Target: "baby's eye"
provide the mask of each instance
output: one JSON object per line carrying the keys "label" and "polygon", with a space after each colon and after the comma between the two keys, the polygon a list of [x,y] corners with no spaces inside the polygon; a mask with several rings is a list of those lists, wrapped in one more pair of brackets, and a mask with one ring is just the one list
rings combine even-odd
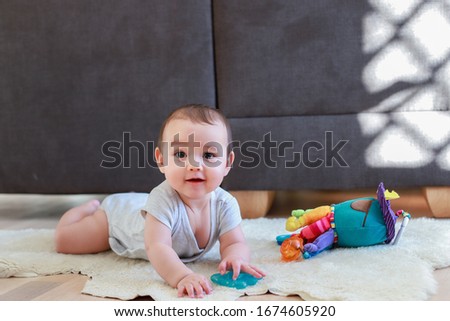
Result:
{"label": "baby's eye", "polygon": [[177,158],[181,159],[186,157],[186,153],[182,151],[177,151],[179,152],[176,152],[174,156]]}
{"label": "baby's eye", "polygon": [[207,159],[211,159],[215,157],[215,155],[213,153],[209,152],[205,152],[204,154],[204,158]]}

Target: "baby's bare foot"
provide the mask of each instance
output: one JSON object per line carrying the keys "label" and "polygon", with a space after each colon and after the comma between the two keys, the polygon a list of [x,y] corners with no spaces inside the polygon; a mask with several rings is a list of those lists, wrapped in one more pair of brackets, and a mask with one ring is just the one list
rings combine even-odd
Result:
{"label": "baby's bare foot", "polygon": [[80,213],[82,213],[83,216],[86,216],[94,214],[97,209],[99,208],[100,204],[100,202],[99,201],[95,199],[96,200],[91,200],[76,207],[74,209]]}
{"label": "baby's bare foot", "polygon": [[86,210],[94,212],[99,208],[100,204],[100,202],[98,200],[94,199],[95,200],[88,201],[88,202],[84,204],[86,208]]}

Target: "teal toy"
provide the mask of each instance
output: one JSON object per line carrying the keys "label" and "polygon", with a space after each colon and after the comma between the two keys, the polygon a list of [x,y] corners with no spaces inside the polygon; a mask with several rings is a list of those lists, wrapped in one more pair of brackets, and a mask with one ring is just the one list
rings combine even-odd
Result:
{"label": "teal toy", "polygon": [[222,275],[219,273],[214,274],[209,278],[216,284],[228,287],[239,289],[243,289],[249,286],[255,285],[260,279],[253,276],[247,273],[243,272],[240,273],[236,280],[232,280],[233,272],[234,271],[230,271]]}
{"label": "teal toy", "polygon": [[[292,261],[301,258],[307,259],[335,246],[346,247],[359,247],[380,244],[397,243],[410,218],[410,214],[402,210],[395,212],[391,209],[390,200],[400,197],[395,191],[390,192],[384,188],[384,184],[380,183],[377,190],[377,198],[369,197],[359,198],[328,206],[322,206],[308,210],[294,210],[291,217],[286,221],[286,229],[291,232],[301,228],[300,232],[284,237],[277,237],[277,241],[282,243],[280,250],[283,261]],[[398,216],[403,216],[403,221],[396,238],[395,236],[395,226]]]}

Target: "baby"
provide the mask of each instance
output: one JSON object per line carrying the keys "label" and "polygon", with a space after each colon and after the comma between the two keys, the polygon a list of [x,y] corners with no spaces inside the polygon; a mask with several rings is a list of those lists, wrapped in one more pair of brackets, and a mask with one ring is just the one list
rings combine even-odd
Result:
{"label": "baby", "polygon": [[61,218],[56,228],[55,243],[57,252],[75,254],[95,253],[111,249],[116,253],[126,257],[147,259],[163,279],[171,286],[178,289],[178,295],[200,298],[213,291],[209,279],[192,271],[184,264],[199,259],[219,240],[221,260],[217,270],[222,274],[231,269],[235,280],[242,270],[258,278],[265,276],[265,272],[250,264],[250,253],[240,226],[241,218],[237,200],[219,186],[228,173],[234,160],[234,154],[230,147],[232,138],[229,123],[220,111],[203,105],[188,105],[179,108],[172,112],[162,125],[155,156],[159,168],[166,180],[149,193],[132,193],[114,194],[105,198],[101,204],[94,200],[69,210]]}

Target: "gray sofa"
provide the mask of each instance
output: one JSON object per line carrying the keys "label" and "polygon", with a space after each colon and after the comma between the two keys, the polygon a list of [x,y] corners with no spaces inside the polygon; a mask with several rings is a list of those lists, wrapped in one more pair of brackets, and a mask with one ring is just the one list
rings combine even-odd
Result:
{"label": "gray sofa", "polygon": [[[448,34],[450,16],[447,3],[442,1],[386,6],[383,1],[281,0],[268,1],[214,0],[100,0],[96,1],[40,0],[0,0],[0,142],[2,158],[0,165],[0,193],[107,193],[127,191],[148,191],[164,179],[153,162],[152,151],[161,122],[172,109],[187,103],[203,103],[219,108],[229,117],[233,128],[237,161],[223,185],[230,190],[283,190],[375,187],[380,181],[394,187],[450,186],[450,48]],[[432,41],[428,28],[433,29],[434,22],[442,29],[443,38]]]}

